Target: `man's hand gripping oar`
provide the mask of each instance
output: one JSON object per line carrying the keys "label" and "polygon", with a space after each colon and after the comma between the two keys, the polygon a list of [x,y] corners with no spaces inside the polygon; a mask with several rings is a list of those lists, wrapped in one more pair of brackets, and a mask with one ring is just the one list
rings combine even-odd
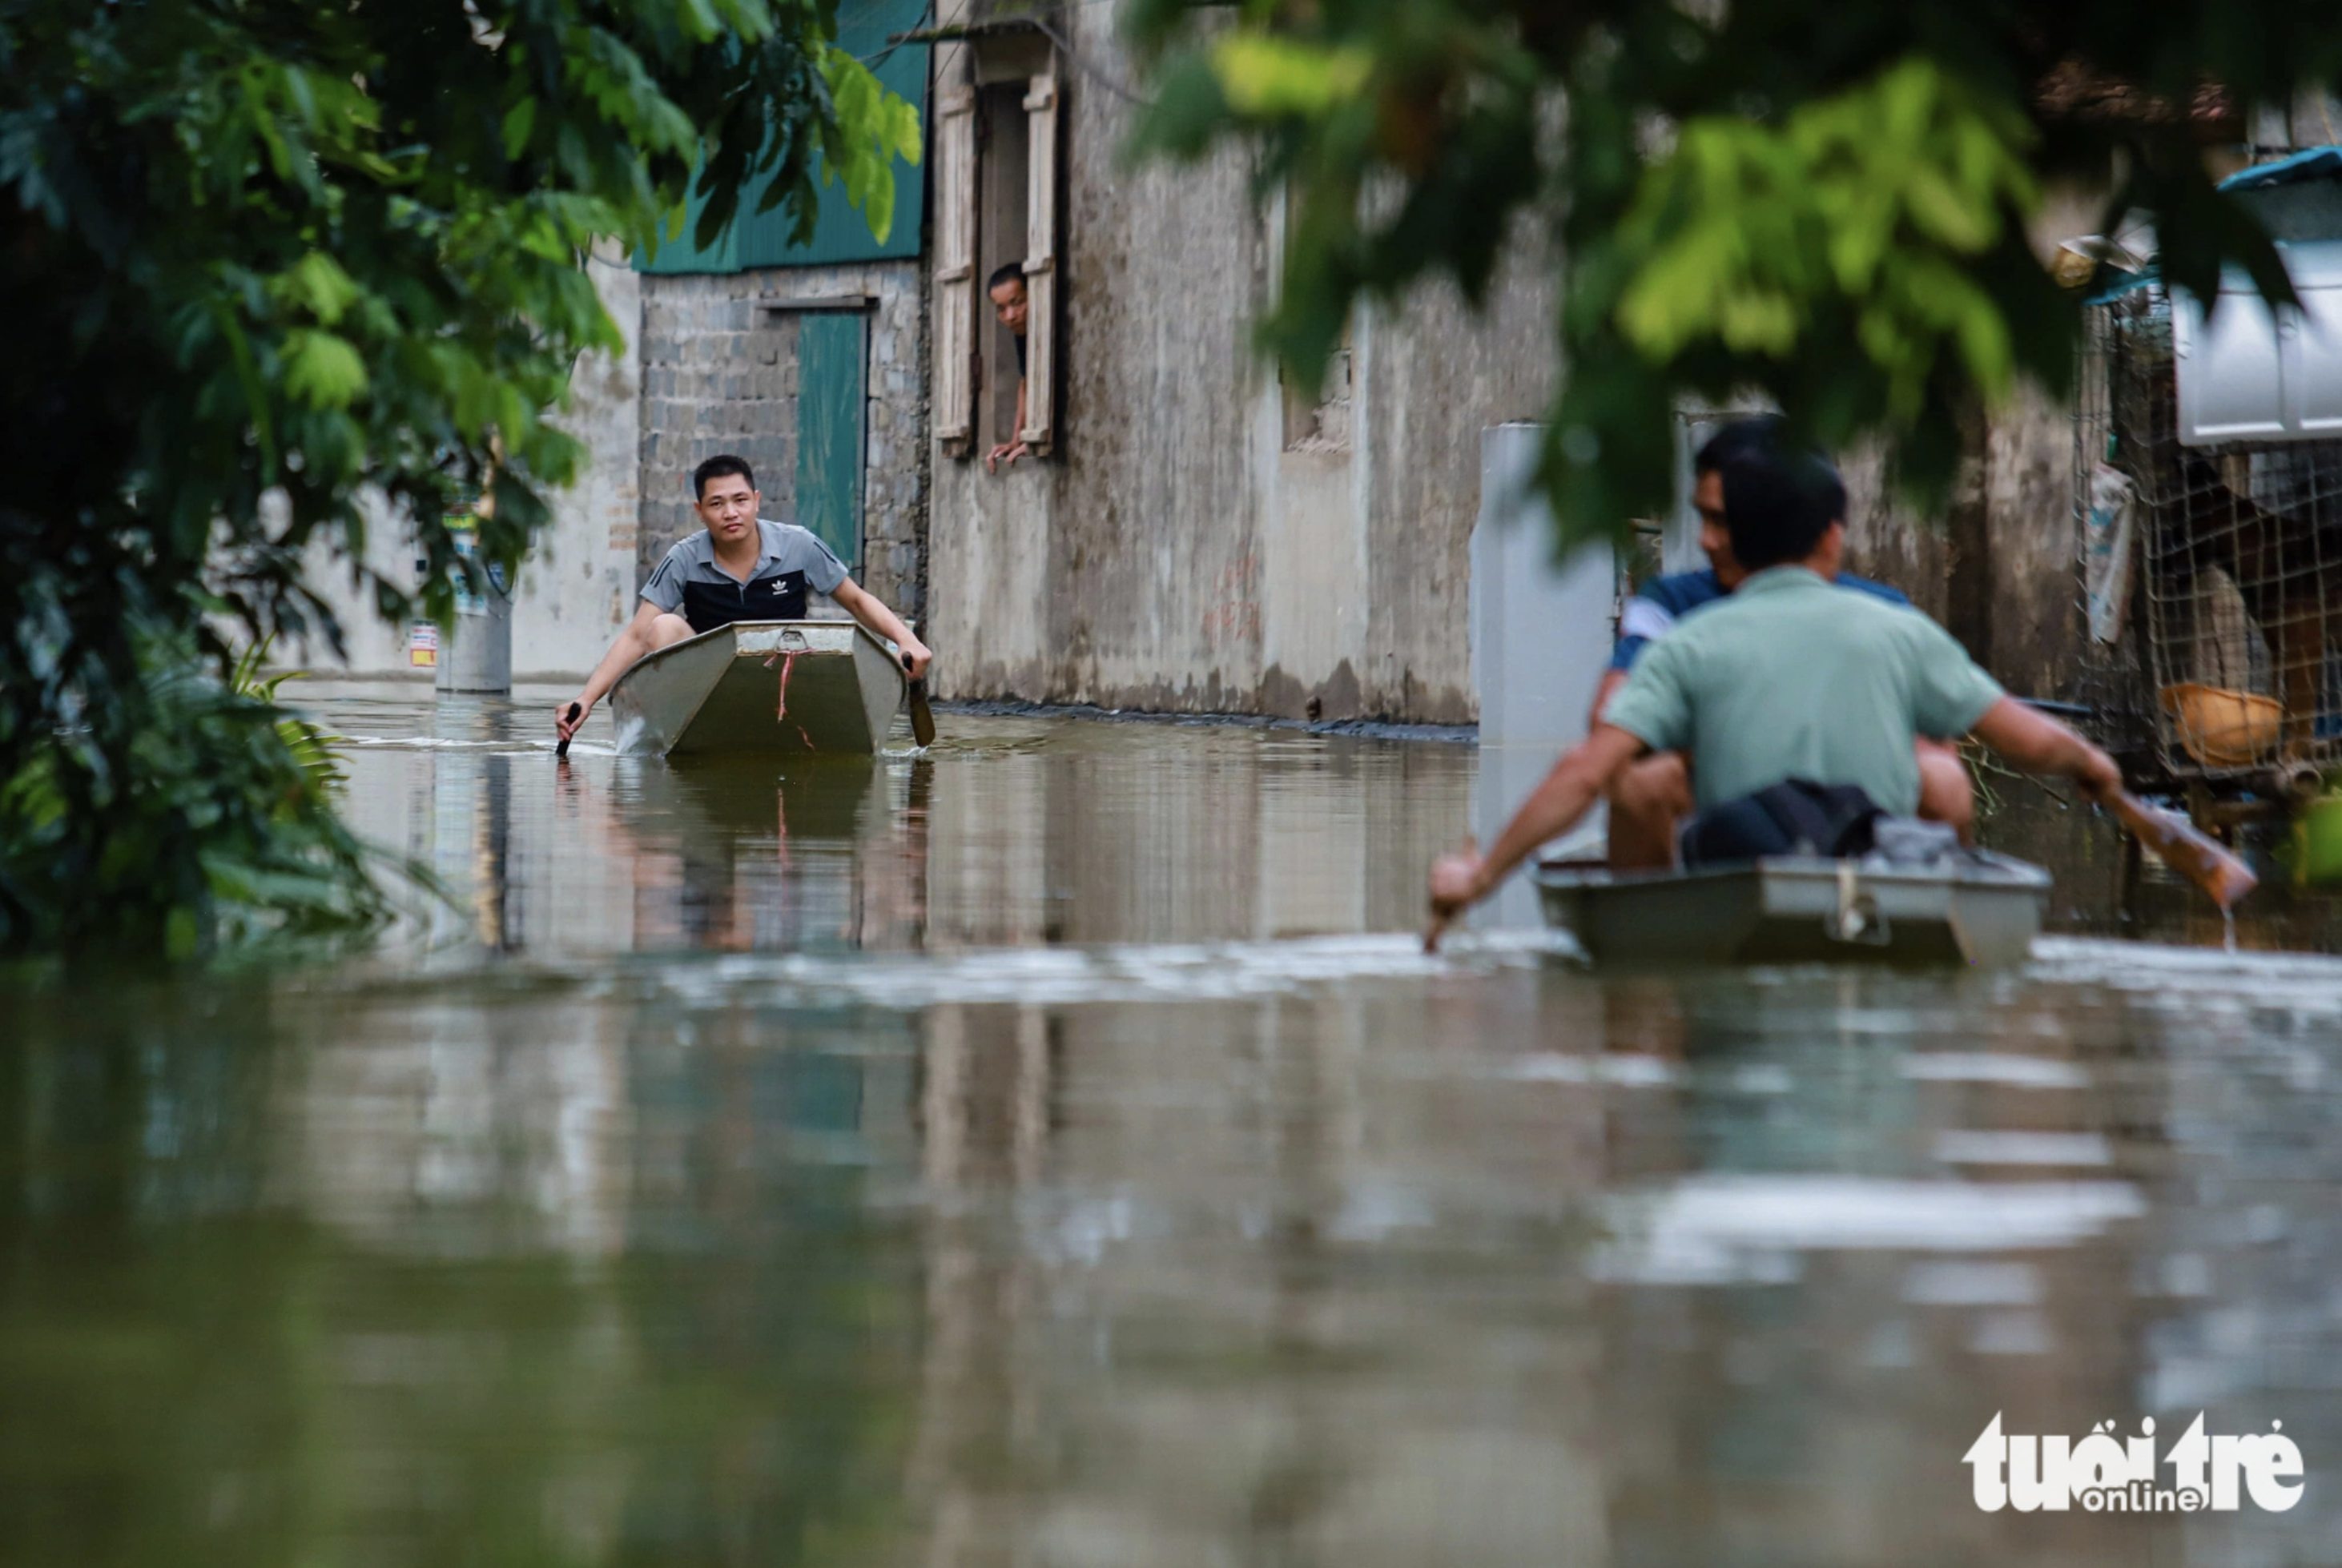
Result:
{"label": "man's hand gripping oar", "polygon": [[1430,868],[1430,920],[1424,934],[1424,952],[1435,954],[1445,931],[1478,898],[1483,864],[1476,838],[1467,836],[1458,852],[1438,857]]}
{"label": "man's hand gripping oar", "polygon": [[2122,825],[2174,870],[2198,886],[2225,912],[2256,886],[2257,879],[2241,859],[2177,814],[2147,805],[2125,791],[2120,769],[2110,757],[2062,724],[2017,699],[2002,698],[1976,723],[1974,734],[2007,761],[2026,771],[2073,777],[2087,798],[2113,814]]}
{"label": "man's hand gripping oar", "polygon": [[1425,934],[1426,952],[1434,952],[1445,929],[1472,904],[1489,895],[1506,875],[1538,848],[1576,824],[1616,776],[1648,748],[1637,736],[1614,725],[1597,721],[1588,737],[1558,760],[1483,855],[1475,839],[1467,838],[1458,851],[1434,861],[1429,878],[1430,921]]}
{"label": "man's hand gripping oar", "polygon": [[2117,789],[2102,802],[2141,843],[2177,872],[2199,886],[2225,914],[2257,885],[2257,877],[2239,857],[2197,829],[2179,814],[2150,806],[2126,792]]}
{"label": "man's hand gripping oar", "polygon": [[[923,748],[932,745],[936,737],[936,728],[924,676],[915,673],[908,677],[906,692],[916,745]],[[915,672],[916,667],[912,655],[906,654],[901,657],[906,672]]]}

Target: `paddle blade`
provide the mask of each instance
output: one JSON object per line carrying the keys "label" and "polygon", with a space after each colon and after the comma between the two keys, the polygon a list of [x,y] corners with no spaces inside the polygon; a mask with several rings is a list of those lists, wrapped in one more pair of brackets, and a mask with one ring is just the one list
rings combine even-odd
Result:
{"label": "paddle blade", "polygon": [[2112,806],[2120,822],[2170,867],[2198,885],[2225,912],[2257,886],[2257,878],[2241,859],[2177,814],[2150,806],[2125,792],[2117,795]]}
{"label": "paddle blade", "polygon": [[[932,745],[936,737],[936,727],[923,678],[913,678],[907,682],[906,695],[910,711],[910,717],[916,744],[923,748]],[[906,671],[912,667],[912,658],[907,654],[902,659]]]}

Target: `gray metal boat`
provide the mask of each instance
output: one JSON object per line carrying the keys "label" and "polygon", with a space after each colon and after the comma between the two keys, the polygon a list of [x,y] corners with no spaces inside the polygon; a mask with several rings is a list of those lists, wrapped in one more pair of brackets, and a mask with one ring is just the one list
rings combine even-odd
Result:
{"label": "gray metal boat", "polygon": [[1963,851],[1923,864],[1896,864],[1880,857],[1785,856],[1691,871],[1614,874],[1597,864],[1557,861],[1538,866],[1536,883],[1546,924],[1569,931],[1592,959],[1602,964],[1847,963],[1899,966],[1951,965],[1994,967],[2023,963],[2039,926],[2052,878],[2037,865],[1983,851]]}
{"label": "gray metal boat", "polygon": [[736,622],[648,654],[628,668],[611,689],[609,700],[621,754],[873,754],[883,742],[905,696],[906,676],[891,646],[850,621]]}

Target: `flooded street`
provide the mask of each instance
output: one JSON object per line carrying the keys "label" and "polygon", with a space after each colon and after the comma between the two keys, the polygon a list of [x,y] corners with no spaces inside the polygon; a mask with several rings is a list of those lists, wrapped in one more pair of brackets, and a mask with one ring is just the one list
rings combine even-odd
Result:
{"label": "flooded street", "polygon": [[[366,835],[430,867],[460,903],[417,901],[369,957],[180,982],[0,994],[0,1564],[514,1563],[1073,1565],[2324,1564],[2342,1550],[2342,960],[2219,950],[2219,924],[2156,881],[2136,903],[2164,946],[2111,941],[2119,860],[2039,802],[2010,804],[2005,845],[2069,844],[2053,936],[2021,972],[1911,977],[1813,969],[1612,977],[1585,973],[1530,931],[1477,931],[1430,960],[1416,942],[1426,862],[1470,827],[1478,762],[1468,745],[1206,725],[946,714],[928,753],[688,769],[610,755],[598,717],[564,771],[544,742],[555,694],[436,706],[412,687],[350,685],[310,698],[348,744],[350,817]],[[2148,1515],[1979,1510],[1964,1457],[1997,1413],[2008,1434],[2180,1433],[2200,1411],[2208,1433],[2284,1433],[2304,1456],[2297,1504]],[[2312,906],[2247,933],[2274,942],[2327,930]]]}

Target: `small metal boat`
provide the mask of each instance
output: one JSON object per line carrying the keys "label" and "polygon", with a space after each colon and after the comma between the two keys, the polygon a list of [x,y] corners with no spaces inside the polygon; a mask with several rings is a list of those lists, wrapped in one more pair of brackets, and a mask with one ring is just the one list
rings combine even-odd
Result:
{"label": "small metal boat", "polygon": [[611,689],[609,699],[620,754],[873,754],[884,741],[906,693],[906,675],[892,647],[850,621],[735,622],[646,655],[627,669]]}
{"label": "small metal boat", "polygon": [[1847,963],[1896,966],[1958,965],[1997,968],[2027,959],[2052,882],[2040,866],[1988,852],[1966,850],[1926,864],[1897,864],[1880,857],[1785,856],[1689,871],[1614,874],[1597,864],[1556,861],[1539,865],[1536,880],[1546,924],[1568,931],[1596,963],[1605,964]]}

